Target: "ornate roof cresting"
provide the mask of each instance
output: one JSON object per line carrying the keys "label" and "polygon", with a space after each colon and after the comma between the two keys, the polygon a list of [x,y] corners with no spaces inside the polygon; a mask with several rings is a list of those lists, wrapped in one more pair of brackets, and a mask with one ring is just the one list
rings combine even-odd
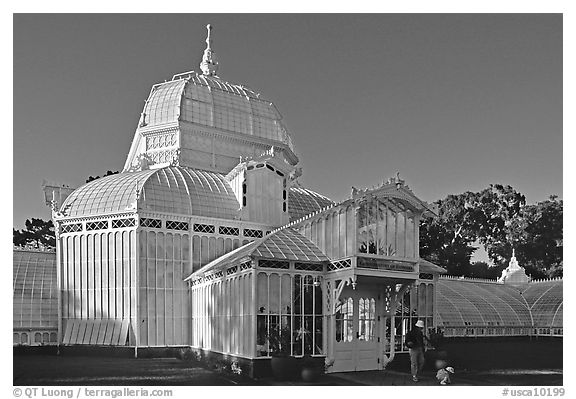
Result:
{"label": "ornate roof cresting", "polygon": [[204,51],[202,61],[200,64],[200,68],[204,75],[217,77],[216,73],[218,69],[218,62],[215,60],[214,53],[211,46],[212,44],[211,33],[212,27],[209,23],[206,27],[207,27],[207,35],[206,42],[207,46]]}

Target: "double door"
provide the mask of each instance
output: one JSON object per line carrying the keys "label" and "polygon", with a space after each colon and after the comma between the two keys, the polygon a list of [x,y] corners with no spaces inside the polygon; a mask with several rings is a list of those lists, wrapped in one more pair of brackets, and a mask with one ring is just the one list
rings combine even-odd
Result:
{"label": "double door", "polygon": [[335,372],[352,371],[359,371],[380,369],[380,342],[381,332],[380,313],[381,305],[377,290],[368,288],[354,290],[350,287],[345,287],[336,306],[336,311],[332,320],[333,324],[332,328],[333,352],[334,363],[331,371]]}

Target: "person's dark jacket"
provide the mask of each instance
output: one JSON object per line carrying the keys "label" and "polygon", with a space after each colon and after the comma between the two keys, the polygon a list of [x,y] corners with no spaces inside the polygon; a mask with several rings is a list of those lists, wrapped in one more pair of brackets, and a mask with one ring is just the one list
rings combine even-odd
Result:
{"label": "person's dark jacket", "polygon": [[405,337],[405,343],[408,348],[413,349],[420,348],[424,348],[424,337],[423,333],[421,329],[417,327],[413,327],[413,329],[408,332]]}

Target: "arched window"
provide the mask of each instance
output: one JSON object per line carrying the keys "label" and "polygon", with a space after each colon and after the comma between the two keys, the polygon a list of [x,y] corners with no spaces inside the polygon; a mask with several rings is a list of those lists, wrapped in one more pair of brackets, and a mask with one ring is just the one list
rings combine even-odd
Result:
{"label": "arched window", "polygon": [[335,317],[336,325],[335,333],[337,342],[351,342],[353,337],[353,302],[352,298],[345,298],[337,304],[336,309],[336,313]]}

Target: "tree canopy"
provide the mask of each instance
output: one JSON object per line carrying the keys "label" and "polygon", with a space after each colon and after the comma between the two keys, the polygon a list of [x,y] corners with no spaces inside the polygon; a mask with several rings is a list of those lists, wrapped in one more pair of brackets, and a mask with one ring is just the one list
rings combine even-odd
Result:
{"label": "tree canopy", "polygon": [[111,175],[117,174],[120,172],[118,171],[112,171],[108,170],[103,176],[89,176],[87,180],[84,182],[88,183],[92,181],[96,180],[102,177],[110,176]]}
{"label": "tree canopy", "polygon": [[[422,257],[447,268],[448,273],[454,275],[494,278],[506,267],[514,248],[519,262],[533,278],[541,278],[562,276],[562,239],[563,235],[562,224],[563,202],[553,195],[548,200],[532,205],[526,205],[525,197],[510,186],[492,184],[487,188],[478,192],[467,192],[457,195],[450,195],[446,198],[438,201],[439,216],[423,218],[420,229],[420,252]],[[470,263],[471,258],[478,246],[482,244],[494,266],[488,267],[484,262]]]}
{"label": "tree canopy", "polygon": [[27,219],[25,223],[25,229],[19,230],[13,229],[13,244],[20,247],[30,247],[38,249],[46,249],[55,248],[56,243],[55,238],[54,226],[52,220],[44,221],[43,219],[35,218]]}

